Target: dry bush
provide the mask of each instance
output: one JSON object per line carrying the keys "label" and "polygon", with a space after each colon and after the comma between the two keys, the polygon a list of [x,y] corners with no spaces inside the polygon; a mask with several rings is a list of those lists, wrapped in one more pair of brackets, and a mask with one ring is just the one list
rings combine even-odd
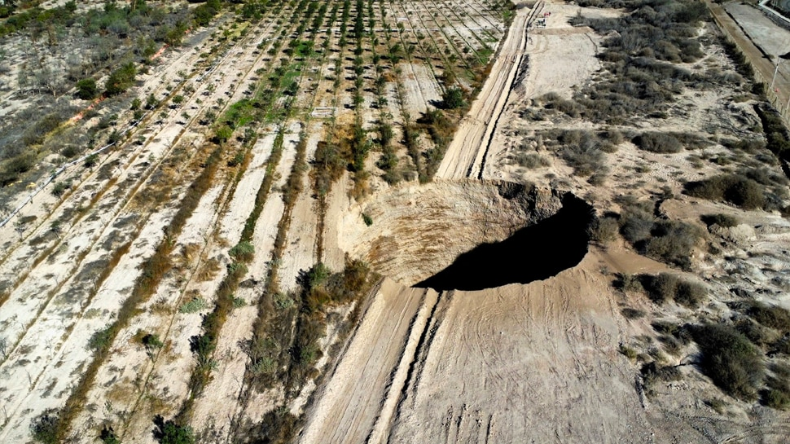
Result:
{"label": "dry bush", "polygon": [[220,262],[217,258],[211,258],[205,262],[198,273],[197,277],[199,282],[206,282],[212,280],[221,269]]}
{"label": "dry bush", "polygon": [[680,152],[683,148],[683,146],[678,139],[671,134],[658,132],[647,132],[638,136],[633,139],[633,143],[639,148],[646,151],[657,153],[675,153]]}
{"label": "dry bush", "polygon": [[655,384],[659,382],[665,382],[678,381],[682,379],[682,376],[678,368],[673,366],[660,366],[654,362],[650,362],[642,367],[641,372],[647,394],[652,395]]}
{"label": "dry bush", "polygon": [[673,300],[682,305],[692,308],[696,307],[707,299],[707,292],[706,288],[699,284],[683,280],[674,274],[666,273],[662,273],[657,276],[641,275],[640,279],[650,298],[658,304]]}
{"label": "dry bush", "polygon": [[731,396],[739,399],[748,401],[756,399],[757,391],[765,376],[765,370],[762,361],[762,354],[741,334],[731,326],[719,324],[708,324],[699,326],[694,326],[691,330],[695,341],[699,346],[702,356],[699,364],[703,372],[711,378],[715,384]]}
{"label": "dry bush", "polygon": [[542,167],[546,167],[550,166],[550,162],[544,157],[538,154],[534,153],[517,153],[514,157],[515,162],[520,166],[529,169],[534,169]]}
{"label": "dry bush", "polygon": [[686,193],[691,196],[711,200],[726,201],[746,210],[761,209],[766,205],[766,199],[763,187],[757,182],[752,179],[738,175],[732,174],[714,176],[704,180],[687,183],[685,187]]}
{"label": "dry bush", "polygon": [[587,229],[587,233],[591,240],[602,244],[606,244],[616,239],[618,234],[619,228],[618,222],[615,218],[608,217],[594,219]]}
{"label": "dry bush", "polygon": [[765,326],[779,331],[784,334],[790,333],[790,312],[783,308],[776,306],[771,306],[759,303],[754,303],[747,309],[747,314],[761,324]]}
{"label": "dry bush", "polygon": [[650,257],[687,269],[691,268],[691,257],[694,249],[704,237],[702,230],[696,226],[677,221],[661,221],[654,224],[650,233],[651,237],[638,245],[639,251]]}
{"label": "dry bush", "polygon": [[730,228],[739,225],[740,221],[736,217],[729,215],[719,213],[717,214],[713,214],[705,215],[701,216],[701,220],[708,226],[717,225],[724,228]]}

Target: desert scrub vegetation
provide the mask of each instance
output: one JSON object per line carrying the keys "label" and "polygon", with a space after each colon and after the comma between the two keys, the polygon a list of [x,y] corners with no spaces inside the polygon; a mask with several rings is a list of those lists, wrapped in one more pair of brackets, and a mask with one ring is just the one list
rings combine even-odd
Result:
{"label": "desert scrub vegetation", "polygon": [[696,248],[701,246],[705,238],[705,233],[702,228],[680,221],[676,221],[657,218],[653,213],[654,201],[637,201],[629,196],[624,196],[618,199],[623,211],[618,220],[621,234],[640,253],[653,258],[679,267],[683,269],[690,269],[692,265],[692,256]]}
{"label": "desert scrub vegetation", "polygon": [[721,174],[703,180],[690,182],[685,185],[685,192],[691,196],[710,200],[725,201],[746,210],[765,209],[767,202],[763,186],[754,180],[750,178],[735,174]]}
{"label": "desert scrub vegetation", "polygon": [[[616,146],[610,139],[609,132],[596,132],[588,130],[546,130],[537,132],[533,139],[526,140],[524,144],[532,144],[538,147],[544,147],[565,161],[567,165],[573,168],[573,174],[582,177],[598,176],[601,180],[609,172],[606,163],[606,154],[616,152]],[[541,160],[540,156],[534,155],[536,166],[545,166],[546,162]],[[532,158],[524,157],[520,163],[524,162],[526,167],[532,166]],[[515,160],[520,161],[518,155]],[[619,142],[618,138],[614,138]]]}
{"label": "desert scrub vegetation", "polygon": [[627,2],[616,0],[594,2],[609,7],[626,8],[630,13],[618,18],[586,18],[580,15],[570,20],[573,25],[588,25],[601,35],[611,35],[604,42],[604,49],[599,55],[606,72],[600,79],[576,92],[571,100],[555,95],[541,97],[535,104],[551,111],[573,117],[581,117],[594,122],[620,124],[635,117],[662,118],[668,115],[673,97],[683,92],[686,88],[702,90],[733,82],[733,76],[724,76],[719,72],[693,72],[675,64],[696,62],[705,56],[704,46],[716,43],[710,36],[700,37],[697,31],[700,22],[709,20],[709,13],[703,4],[689,0],[683,0],[669,3],[650,0]]}
{"label": "desert scrub vegetation", "polygon": [[673,301],[690,308],[696,308],[707,299],[708,290],[700,284],[688,281],[681,278],[676,275],[668,273],[661,273],[657,276],[647,275],[640,275],[639,278],[650,299],[658,304],[662,304],[669,301]]}
{"label": "desert scrub vegetation", "polygon": [[701,352],[700,367],[704,373],[712,379],[715,384],[728,394],[738,399],[750,401],[757,398],[759,388],[765,377],[765,368],[762,358],[762,353],[751,344],[748,339],[732,327],[724,324],[706,324],[691,327],[690,331]]}
{"label": "desert scrub vegetation", "polygon": [[[39,153],[59,152],[69,158],[96,144],[96,133],[102,127],[78,125],[64,127],[60,124],[74,116],[79,110],[71,101],[70,93],[83,100],[94,100],[102,90],[105,96],[120,96],[96,104],[91,113],[122,107],[127,100],[122,94],[135,84],[136,73],[146,72],[153,62],[151,58],[163,45],[178,46],[196,18],[184,2],[177,6],[150,4],[142,0],[125,4],[107,0],[102,7],[78,10],[76,2],[70,1],[60,6],[44,9],[36,4],[28,5],[0,23],[0,34],[5,40],[0,46],[0,52],[15,51],[19,45],[30,46],[33,50],[24,54],[15,72],[18,90],[30,98],[17,110],[6,115],[0,125],[0,159],[18,158],[27,147],[35,146]],[[24,171],[14,172],[9,168],[5,170],[3,186],[14,183]],[[59,129],[58,143],[45,143],[45,136]],[[52,121],[53,114],[60,118],[56,125],[43,125]],[[38,128],[31,134],[31,122]],[[138,112],[137,119],[143,116]]]}

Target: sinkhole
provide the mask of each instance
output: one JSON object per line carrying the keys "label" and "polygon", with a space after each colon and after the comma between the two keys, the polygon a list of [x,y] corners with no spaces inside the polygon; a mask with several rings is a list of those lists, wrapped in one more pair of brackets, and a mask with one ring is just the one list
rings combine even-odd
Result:
{"label": "sinkhole", "polygon": [[371,196],[361,203],[353,204],[337,221],[338,244],[351,257],[364,260],[376,271],[407,286],[427,287],[439,290],[480,290],[515,283],[522,284],[550,277],[579,263],[587,252],[588,239],[586,229],[593,215],[592,206],[568,192],[502,181],[461,180],[457,181],[438,181],[423,185],[409,184],[394,187]]}
{"label": "sinkhole", "polygon": [[562,207],[556,214],[533,225],[523,227],[503,241],[482,244],[458,256],[453,263],[434,275],[414,285],[415,287],[430,288],[440,291],[455,290],[472,291],[498,287],[509,284],[525,284],[533,281],[546,279],[578,264],[586,255],[589,238],[586,231],[592,216],[592,207],[582,200],[569,193],[562,200]]}

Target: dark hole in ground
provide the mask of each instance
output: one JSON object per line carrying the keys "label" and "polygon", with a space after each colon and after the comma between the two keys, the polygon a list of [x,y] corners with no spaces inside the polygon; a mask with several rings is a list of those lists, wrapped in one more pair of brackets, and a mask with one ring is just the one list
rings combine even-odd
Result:
{"label": "dark hole in ground", "polygon": [[455,290],[471,291],[497,287],[513,283],[523,284],[552,277],[561,271],[576,265],[581,261],[587,252],[588,242],[587,228],[594,214],[591,205],[567,192],[562,201],[563,206],[556,214],[536,224],[520,229],[510,237],[500,242],[480,245],[469,251],[460,255],[450,266],[414,286],[422,288],[432,288],[438,291]]}

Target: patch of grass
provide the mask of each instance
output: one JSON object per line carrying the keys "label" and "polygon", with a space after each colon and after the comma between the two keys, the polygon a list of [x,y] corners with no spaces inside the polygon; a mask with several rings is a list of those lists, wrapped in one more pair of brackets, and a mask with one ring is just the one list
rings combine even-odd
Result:
{"label": "patch of grass", "polygon": [[207,304],[205,300],[201,297],[194,297],[190,300],[179,307],[179,312],[183,314],[189,314],[196,313],[203,310],[207,308]]}

